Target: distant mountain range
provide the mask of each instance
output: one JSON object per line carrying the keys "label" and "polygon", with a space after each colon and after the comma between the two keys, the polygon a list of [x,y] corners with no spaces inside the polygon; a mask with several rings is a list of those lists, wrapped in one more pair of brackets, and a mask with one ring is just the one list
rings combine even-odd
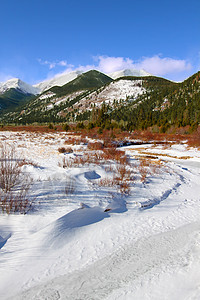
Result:
{"label": "distant mountain range", "polygon": [[[17,89],[25,94],[32,94],[36,95],[42,93],[42,92],[47,90],[54,86],[62,86],[75,79],[84,72],[82,71],[76,70],[78,71],[67,72],[69,73],[59,75],[51,79],[43,81],[39,83],[32,86],[32,85],[28,84],[17,78],[14,78],[9,80],[5,82],[0,82],[0,94],[2,94],[8,90],[12,88]],[[106,75],[112,78],[112,79],[116,79],[120,77],[129,76],[153,76],[150,74],[143,70],[125,69],[126,70],[122,70],[112,73]]]}
{"label": "distant mountain range", "polygon": [[[163,128],[163,132],[172,126],[182,126],[189,125],[195,127],[200,121],[200,71],[181,83],[177,83],[161,78],[152,75],[142,70],[124,70],[113,73],[108,76],[95,70],[92,70],[84,73],[77,71],[66,74],[48,81],[45,81],[34,86],[31,86],[18,79],[13,79],[0,84],[0,95],[1,121],[6,122],[23,124],[37,122],[56,122],[81,121],[88,120],[103,127],[105,126],[110,127],[112,120],[123,123],[126,129],[143,128],[156,125]],[[104,113],[103,121],[99,123],[95,123],[95,116],[101,109],[103,105],[107,107]],[[15,107],[15,111],[11,110]],[[3,108],[7,108],[6,112]]]}
{"label": "distant mountain range", "polygon": [[[75,79],[83,73],[83,71],[77,71],[73,71],[56,77],[52,79],[46,80],[32,86],[32,85],[28,84],[17,78],[11,79],[5,82],[0,82],[0,109],[9,108],[17,106],[23,103],[27,100],[29,100],[32,95],[37,95],[42,93],[56,86],[60,87],[65,85]],[[115,79],[126,76],[147,76],[152,75],[142,70],[137,70],[125,69],[108,75],[110,78]]]}

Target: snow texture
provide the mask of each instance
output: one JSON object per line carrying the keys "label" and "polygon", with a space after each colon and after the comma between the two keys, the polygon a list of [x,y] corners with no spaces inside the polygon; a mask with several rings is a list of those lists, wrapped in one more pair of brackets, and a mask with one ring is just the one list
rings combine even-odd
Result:
{"label": "snow texture", "polygon": [[22,93],[27,94],[35,94],[33,95],[39,94],[39,89],[36,87],[34,87],[24,82],[17,78],[13,78],[5,82],[1,82],[0,85],[0,94],[1,94],[12,88],[20,90]]}
{"label": "snow texture", "polygon": [[75,71],[60,75],[48,80],[46,80],[37,84],[32,87],[34,87],[40,90],[40,94],[41,93],[49,89],[54,86],[62,86],[73,80],[77,78],[77,76],[83,73],[82,71]]}
{"label": "snow texture", "polygon": [[[0,132],[0,141],[15,144],[21,157],[26,157],[31,163],[23,165],[23,171],[29,173],[34,180],[30,195],[36,199],[34,210],[26,215],[9,215],[1,214],[0,223],[0,298],[17,300],[70,299],[144,300],[177,299],[192,300],[200,298],[200,189],[199,181],[200,171],[200,151],[195,148],[188,148],[186,143],[173,144],[169,147],[154,144],[122,147],[130,157],[130,167],[134,166],[134,179],[129,197],[118,193],[115,187],[98,186],[98,181],[109,176],[103,166],[93,164],[67,168],[60,167],[63,158],[71,161],[85,152],[87,145],[72,145],[73,153],[60,155],[58,148],[64,146],[64,142],[68,137],[67,133],[36,133]],[[157,172],[149,172],[145,183],[141,181],[137,167],[140,157],[151,157],[159,167]],[[147,168],[152,171],[153,161]]]}

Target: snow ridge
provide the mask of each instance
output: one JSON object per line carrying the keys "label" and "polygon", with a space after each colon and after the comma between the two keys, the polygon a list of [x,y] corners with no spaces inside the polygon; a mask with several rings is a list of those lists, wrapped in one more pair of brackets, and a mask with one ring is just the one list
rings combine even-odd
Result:
{"label": "snow ridge", "polygon": [[147,76],[151,76],[153,75],[149,73],[142,69],[141,70],[131,69],[125,69],[123,70],[118,71],[108,74],[108,76],[109,76],[113,79],[115,79],[126,76],[133,76],[140,77]]}
{"label": "snow ridge", "polygon": [[76,70],[78,71],[75,71],[63,74],[59,76],[57,76],[48,80],[43,81],[33,86],[34,87],[40,90],[40,94],[41,93],[49,89],[54,86],[62,86],[75,79],[81,74],[84,72],[80,71]]}
{"label": "snow ridge", "polygon": [[7,91],[12,88],[20,90],[22,93],[27,94],[33,94],[35,95],[39,93],[39,89],[28,84],[17,78],[13,78],[5,82],[1,82],[0,85],[0,94],[2,94],[6,92]]}

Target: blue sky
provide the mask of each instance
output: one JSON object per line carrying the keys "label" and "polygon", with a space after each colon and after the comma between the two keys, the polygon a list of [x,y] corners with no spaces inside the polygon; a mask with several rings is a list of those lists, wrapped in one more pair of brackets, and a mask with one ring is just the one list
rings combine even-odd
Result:
{"label": "blue sky", "polygon": [[0,82],[13,77],[18,77],[27,82],[33,84],[61,73],[81,68],[85,70],[95,68],[107,73],[126,68],[142,68],[153,74],[174,80],[183,80],[200,69],[200,0],[169,0],[165,1],[155,0],[125,0],[121,1],[107,0],[96,1],[92,0],[78,1],[59,0],[55,1],[47,0],[1,0],[0,34]]}

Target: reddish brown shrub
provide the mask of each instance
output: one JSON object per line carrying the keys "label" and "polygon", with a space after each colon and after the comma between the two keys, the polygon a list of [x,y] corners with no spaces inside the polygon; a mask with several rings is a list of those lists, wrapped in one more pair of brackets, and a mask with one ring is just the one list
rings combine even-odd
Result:
{"label": "reddish brown shrub", "polygon": [[60,147],[59,149],[58,147],[58,152],[61,153],[66,153],[67,151],[65,147]]}
{"label": "reddish brown shrub", "polygon": [[88,143],[87,147],[88,147],[89,150],[102,150],[104,146],[103,147],[103,143],[96,141],[98,142],[92,142]]}

